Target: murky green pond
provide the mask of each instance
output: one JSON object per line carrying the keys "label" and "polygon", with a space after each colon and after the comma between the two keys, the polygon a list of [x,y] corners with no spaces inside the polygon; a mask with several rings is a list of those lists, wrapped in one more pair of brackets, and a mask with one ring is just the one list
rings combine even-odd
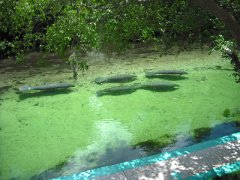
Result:
{"label": "murky green pond", "polygon": [[[38,92],[28,92],[19,94],[15,89],[23,85],[37,85],[45,83],[62,82],[73,82],[71,72],[65,64],[50,64],[46,67],[34,67],[30,65],[21,68],[1,67],[0,102],[0,179],[45,179],[73,173],[93,168],[117,163],[185,146],[222,135],[230,134],[239,130],[240,114],[240,84],[235,83],[231,66],[228,61],[221,59],[219,54],[208,55],[208,51],[196,49],[192,51],[169,55],[160,57],[157,52],[140,50],[112,58],[108,58],[100,54],[91,54],[88,59],[89,68],[84,77],[80,77],[76,85],[68,91]],[[124,84],[129,85],[136,83],[152,82],[150,81],[170,81],[175,83],[179,86],[173,91],[155,91],[140,89],[128,94],[97,96],[96,92],[102,89]],[[106,84],[98,85],[93,82],[96,77],[114,75],[123,73],[133,74],[137,76],[137,80],[129,83]],[[189,73],[179,78],[157,78],[149,79],[145,77],[145,71],[156,70],[167,70],[170,69],[181,69]],[[38,55],[32,54],[30,58],[35,59]],[[52,62],[57,61],[51,57]]]}

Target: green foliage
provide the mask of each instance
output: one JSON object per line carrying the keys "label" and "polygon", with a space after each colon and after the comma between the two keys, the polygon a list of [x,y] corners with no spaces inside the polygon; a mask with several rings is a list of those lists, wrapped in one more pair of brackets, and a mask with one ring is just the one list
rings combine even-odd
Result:
{"label": "green foliage", "polygon": [[70,7],[67,6],[65,10],[63,11],[65,12],[63,16],[59,17],[59,18],[52,26],[48,28],[46,35],[47,47],[48,50],[56,52],[60,54],[64,54],[64,52],[72,47],[76,47],[84,51],[85,51],[89,48],[98,46],[97,45],[97,39],[96,26],[94,22],[95,21],[91,22],[91,16],[94,15],[85,8],[85,9],[81,8],[81,11],[75,10]]}
{"label": "green foliage", "polygon": [[[93,48],[99,48],[108,52],[117,51],[121,51],[127,48],[130,42],[158,42],[165,46],[165,50],[179,42],[182,48],[185,43],[197,42],[203,43],[212,41],[211,37],[212,35],[218,44],[224,44],[227,46],[233,46],[220,38],[221,36],[231,43],[231,39],[223,24],[216,18],[201,10],[190,5],[188,0],[156,0],[143,1],[133,0],[129,1],[123,0],[45,0],[6,0],[0,2],[0,54],[3,56],[15,55],[20,56],[28,51],[35,50],[55,52],[61,55],[70,50],[81,50],[81,57],[89,50]],[[231,12],[240,22],[240,9],[239,0],[218,0],[219,5]],[[217,45],[216,49],[221,47]]]}
{"label": "green foliage", "polygon": [[223,35],[218,35],[220,36],[214,37],[216,38],[214,42],[215,44],[213,49],[211,50],[213,51],[217,51],[221,52],[223,57],[230,60],[232,65],[233,65],[235,72],[233,74],[234,77],[236,82],[240,82],[240,60],[238,54],[237,43],[233,40],[226,40]]}
{"label": "green foliage", "polygon": [[4,1],[0,1],[1,6],[0,7],[0,40],[0,50],[1,54],[5,56],[14,55],[36,49],[39,50],[44,43],[45,45],[45,35],[47,27],[52,24],[55,18],[61,13],[63,4],[61,4],[61,1],[51,0],[40,0],[36,1],[32,0],[10,0],[6,0]]}
{"label": "green foliage", "polygon": [[218,35],[220,36],[215,36],[214,46],[213,51],[220,51],[224,57],[225,55],[226,57],[226,53],[228,52],[235,51],[236,47],[237,48],[236,44],[237,43],[231,40],[226,40],[223,35]]}
{"label": "green foliage", "polygon": [[[207,39],[207,34],[209,36],[210,33],[206,33],[205,27],[211,26],[212,21],[209,20],[209,15],[205,14],[200,11],[189,6],[187,2],[183,0],[169,1],[159,0],[161,1],[141,1],[143,2],[135,1],[128,1],[130,2],[123,1],[116,3],[108,7],[108,10],[103,12],[100,20],[101,24],[105,24],[103,28],[101,25],[100,30],[102,43],[111,44],[111,48],[115,48],[116,45],[126,47],[125,43],[126,44],[130,41],[142,41],[140,42],[154,41],[161,42],[167,46],[172,45],[177,41],[175,40],[184,39],[184,41],[191,39]],[[196,19],[200,19],[202,21],[196,21]],[[204,35],[200,35],[204,33]]]}

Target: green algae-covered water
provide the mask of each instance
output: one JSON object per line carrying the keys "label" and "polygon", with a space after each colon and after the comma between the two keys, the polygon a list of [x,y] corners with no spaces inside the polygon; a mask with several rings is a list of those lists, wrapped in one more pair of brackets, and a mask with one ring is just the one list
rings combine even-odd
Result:
{"label": "green algae-covered water", "polygon": [[[146,51],[141,49],[112,58],[108,58],[101,54],[92,53],[86,60],[90,66],[84,77],[80,76],[76,86],[68,90],[47,92],[33,92],[20,93],[15,89],[23,85],[37,85],[45,83],[64,82],[73,82],[71,72],[66,65],[50,56],[49,61],[57,63],[50,63],[45,67],[35,67],[30,63],[20,68],[9,66],[5,67],[4,61],[1,62],[0,121],[0,179],[45,179],[73,173],[93,168],[117,163],[164,151],[189,145],[205,138],[210,137],[213,132],[218,135],[230,133],[237,131],[240,119],[240,84],[235,83],[232,68],[229,61],[221,59],[220,55],[216,53],[209,55],[207,50],[197,50],[164,56],[159,56],[158,52]],[[134,74],[138,79],[125,85],[155,81],[171,81],[178,85],[177,89],[170,91],[154,91],[139,89],[132,93],[112,96],[108,95],[99,97],[95,93],[102,89],[124,84],[123,83],[98,85],[93,82],[96,77],[113,75],[122,73]],[[180,78],[160,79],[161,78],[147,79],[144,72],[152,70],[167,70],[170,69],[181,69],[189,73]],[[36,59],[38,54],[30,54],[29,59]],[[198,132],[205,132],[202,134],[195,134]]]}

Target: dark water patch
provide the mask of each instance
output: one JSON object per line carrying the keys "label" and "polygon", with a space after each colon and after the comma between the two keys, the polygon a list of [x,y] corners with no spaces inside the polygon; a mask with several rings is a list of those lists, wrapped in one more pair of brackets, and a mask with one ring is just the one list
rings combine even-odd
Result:
{"label": "dark water patch", "polygon": [[50,96],[61,95],[70,93],[73,91],[70,89],[56,89],[54,90],[49,90],[34,92],[25,93],[17,92],[18,95],[19,93],[19,100],[24,100],[29,98],[33,98],[45,96]]}
{"label": "dark water patch", "polygon": [[193,137],[196,142],[201,142],[214,139],[221,138],[219,137],[230,135],[230,134],[240,132],[240,122],[236,121],[231,121],[233,122],[228,122],[220,124],[217,125],[212,128],[208,127],[196,129],[195,128]]}

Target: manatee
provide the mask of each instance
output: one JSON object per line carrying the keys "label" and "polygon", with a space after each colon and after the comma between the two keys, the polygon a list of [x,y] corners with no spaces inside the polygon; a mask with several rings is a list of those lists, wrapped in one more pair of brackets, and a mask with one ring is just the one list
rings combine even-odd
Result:
{"label": "manatee", "polygon": [[136,80],[136,78],[137,76],[130,74],[121,74],[117,75],[108,77],[99,77],[95,79],[95,83],[99,84],[106,83],[113,83],[126,82],[130,82]]}
{"label": "manatee", "polygon": [[158,71],[150,71],[145,73],[145,76],[148,77],[158,77],[160,75],[179,75],[188,74],[188,73],[182,70],[160,70]]}
{"label": "manatee", "polygon": [[178,86],[177,84],[170,82],[160,82],[162,81],[158,82],[159,81],[155,82],[146,82],[140,85],[142,86],[138,87],[141,89],[154,90],[166,90],[173,89],[177,86]]}
{"label": "manatee", "polygon": [[135,85],[125,86],[119,86],[107,88],[99,91],[97,91],[97,95],[99,96],[108,95],[116,95],[129,94],[137,90],[140,86],[139,84],[133,84]]}
{"label": "manatee", "polygon": [[21,86],[19,89],[19,91],[24,92],[24,91],[37,90],[47,90],[54,89],[65,88],[74,87],[74,85],[70,83],[55,83],[51,84],[45,84],[41,86],[31,86],[27,85],[25,86]]}

